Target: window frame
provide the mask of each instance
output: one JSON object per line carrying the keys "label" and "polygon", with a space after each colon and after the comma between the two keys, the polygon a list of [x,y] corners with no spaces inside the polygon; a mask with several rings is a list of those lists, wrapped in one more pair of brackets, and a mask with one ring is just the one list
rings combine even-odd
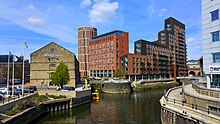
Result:
{"label": "window frame", "polygon": [[[211,14],[211,21],[219,20],[219,9],[217,9],[209,13]],[[216,14],[216,17],[215,17],[215,14]],[[216,13],[215,13],[216,12]]]}
{"label": "window frame", "polygon": [[[213,61],[213,63],[220,63],[220,52],[216,52],[218,53],[212,53]],[[218,58],[216,62],[216,60],[218,54]]]}
{"label": "window frame", "polygon": [[[213,31],[215,32],[211,32],[212,38],[212,42],[215,42],[220,41],[220,31]],[[213,37],[215,36],[216,33],[217,38]]]}

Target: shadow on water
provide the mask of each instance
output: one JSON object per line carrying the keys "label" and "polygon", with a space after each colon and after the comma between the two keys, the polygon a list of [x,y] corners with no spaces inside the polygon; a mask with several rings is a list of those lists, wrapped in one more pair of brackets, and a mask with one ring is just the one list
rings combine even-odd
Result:
{"label": "shadow on water", "polygon": [[90,104],[87,104],[80,107],[75,108],[71,110],[52,112],[47,114],[41,118],[40,118],[38,122],[35,123],[40,124],[59,124],[63,123],[82,124],[161,124],[160,115],[160,107],[159,100],[161,97],[163,93],[163,89],[161,90],[151,90],[143,92],[127,94],[111,94],[101,93],[100,96],[100,100],[98,101],[94,101]]}

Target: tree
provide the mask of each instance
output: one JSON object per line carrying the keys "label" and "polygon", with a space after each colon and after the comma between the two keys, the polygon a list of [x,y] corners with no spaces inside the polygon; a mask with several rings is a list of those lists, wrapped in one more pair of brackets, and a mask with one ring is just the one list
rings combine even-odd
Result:
{"label": "tree", "polygon": [[121,68],[117,69],[114,73],[114,76],[117,77],[124,78],[125,77],[127,73],[125,69],[122,69]]}
{"label": "tree", "polygon": [[62,87],[68,83],[69,80],[70,82],[70,78],[68,70],[68,66],[63,62],[61,62],[56,69],[56,71],[51,75],[51,79],[54,84],[57,85],[62,88]]}

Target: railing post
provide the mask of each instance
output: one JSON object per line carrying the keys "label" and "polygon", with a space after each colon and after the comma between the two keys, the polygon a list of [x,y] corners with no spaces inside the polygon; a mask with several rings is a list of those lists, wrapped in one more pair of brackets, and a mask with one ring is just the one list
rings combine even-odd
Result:
{"label": "railing post", "polygon": [[174,105],[175,103],[175,98],[174,100]]}
{"label": "railing post", "polygon": [[192,109],[194,109],[194,104],[192,104]]}
{"label": "railing post", "polygon": [[195,105],[195,109],[197,110],[197,105]]}
{"label": "railing post", "polygon": [[209,113],[209,107],[208,109],[208,115]]}

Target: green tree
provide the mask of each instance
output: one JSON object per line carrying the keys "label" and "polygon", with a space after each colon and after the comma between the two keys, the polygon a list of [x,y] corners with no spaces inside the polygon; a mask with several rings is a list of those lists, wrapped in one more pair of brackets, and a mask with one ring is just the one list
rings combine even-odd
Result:
{"label": "green tree", "polygon": [[56,69],[56,71],[51,75],[51,79],[54,84],[57,85],[62,88],[62,87],[68,83],[69,80],[70,82],[70,78],[68,70],[68,66],[63,62],[61,62]]}
{"label": "green tree", "polygon": [[114,73],[115,78],[116,77],[123,78],[125,77],[127,73],[125,69],[122,69],[121,68],[117,69]]}

